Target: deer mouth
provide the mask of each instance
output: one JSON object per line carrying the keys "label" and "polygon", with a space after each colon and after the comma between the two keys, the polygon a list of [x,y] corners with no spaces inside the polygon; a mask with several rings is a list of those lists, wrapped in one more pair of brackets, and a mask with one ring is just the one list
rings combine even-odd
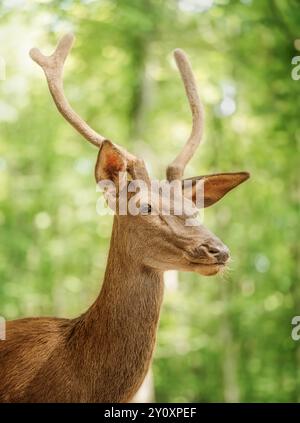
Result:
{"label": "deer mouth", "polygon": [[221,259],[217,260],[217,259],[210,260],[212,259],[200,257],[202,258],[196,258],[188,254],[185,254],[185,257],[189,262],[190,263],[194,265],[209,266],[227,266],[225,265],[229,262],[229,258]]}
{"label": "deer mouth", "polygon": [[202,275],[207,276],[211,276],[215,275],[219,273],[226,267],[226,263],[220,263],[204,264],[197,262],[190,262],[191,270]]}
{"label": "deer mouth", "polygon": [[204,275],[207,276],[215,275],[223,270],[226,266],[228,262],[228,260],[216,260],[209,262],[209,260],[204,261],[204,260],[199,258],[198,260],[193,257],[191,257],[187,255],[185,255],[185,257],[188,261],[191,270]]}

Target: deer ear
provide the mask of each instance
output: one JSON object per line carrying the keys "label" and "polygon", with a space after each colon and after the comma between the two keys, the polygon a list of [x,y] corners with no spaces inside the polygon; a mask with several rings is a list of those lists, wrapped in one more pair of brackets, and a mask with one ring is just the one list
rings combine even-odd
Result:
{"label": "deer ear", "polygon": [[124,156],[120,150],[109,140],[105,140],[102,144],[98,154],[97,161],[95,167],[95,178],[97,183],[102,180],[110,180],[116,184],[118,183],[119,177],[120,172],[126,173],[127,162]]}
{"label": "deer ear", "polygon": [[[236,173],[224,173],[201,176],[183,180],[183,185],[184,195],[192,199],[197,207],[208,207],[214,204],[218,201],[228,192],[246,180],[251,176],[248,172],[238,172]],[[189,188],[184,188],[186,184]],[[186,180],[189,184],[185,182]],[[192,184],[189,182],[192,181]]]}

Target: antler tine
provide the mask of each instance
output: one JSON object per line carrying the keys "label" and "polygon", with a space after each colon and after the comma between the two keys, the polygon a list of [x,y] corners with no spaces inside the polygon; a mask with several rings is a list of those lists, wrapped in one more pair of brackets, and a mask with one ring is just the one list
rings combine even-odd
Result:
{"label": "antler tine", "polygon": [[72,108],[64,94],[63,83],[63,69],[64,63],[73,44],[74,38],[73,34],[66,34],[59,42],[53,54],[49,56],[45,56],[36,48],[30,49],[30,57],[39,65],[40,65],[44,72],[46,77],[50,92],[57,107],[57,108],[64,118],[87,140],[98,147],[100,147],[105,138],[93,130]]}
{"label": "antler tine", "polygon": [[182,178],[186,166],[194,154],[201,140],[203,129],[204,112],[202,104],[199,98],[195,78],[188,58],[182,49],[176,49],[174,52],[176,63],[181,75],[192,114],[193,121],[191,134],[182,150],[171,164],[167,167],[167,178],[169,181]]}

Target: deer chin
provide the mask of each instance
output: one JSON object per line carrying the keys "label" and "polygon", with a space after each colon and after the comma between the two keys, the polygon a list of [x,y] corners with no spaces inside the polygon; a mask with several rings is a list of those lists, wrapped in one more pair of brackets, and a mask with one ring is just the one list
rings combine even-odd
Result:
{"label": "deer chin", "polygon": [[225,265],[223,264],[198,264],[198,263],[192,265],[192,271],[193,271],[204,276],[213,276],[217,274],[222,271],[225,267]]}
{"label": "deer chin", "polygon": [[188,269],[189,271],[197,273],[204,276],[212,276],[217,274],[223,270],[227,264],[222,262],[204,263],[189,260]]}
{"label": "deer chin", "polygon": [[212,276],[217,274],[221,272],[225,269],[226,265],[225,263],[207,263],[195,262],[190,260],[184,264],[182,262],[182,265],[176,270],[192,272],[199,274],[203,276]]}

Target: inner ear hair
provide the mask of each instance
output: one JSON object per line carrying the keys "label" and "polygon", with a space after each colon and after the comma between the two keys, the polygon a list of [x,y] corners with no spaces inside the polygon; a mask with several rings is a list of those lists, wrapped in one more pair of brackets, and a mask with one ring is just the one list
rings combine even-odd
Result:
{"label": "inner ear hair", "polygon": [[127,167],[127,160],[119,149],[109,140],[105,140],[101,146],[99,150],[95,167],[95,176],[97,184],[101,180],[109,179],[115,183],[118,181],[120,171],[121,172],[125,172]]}

